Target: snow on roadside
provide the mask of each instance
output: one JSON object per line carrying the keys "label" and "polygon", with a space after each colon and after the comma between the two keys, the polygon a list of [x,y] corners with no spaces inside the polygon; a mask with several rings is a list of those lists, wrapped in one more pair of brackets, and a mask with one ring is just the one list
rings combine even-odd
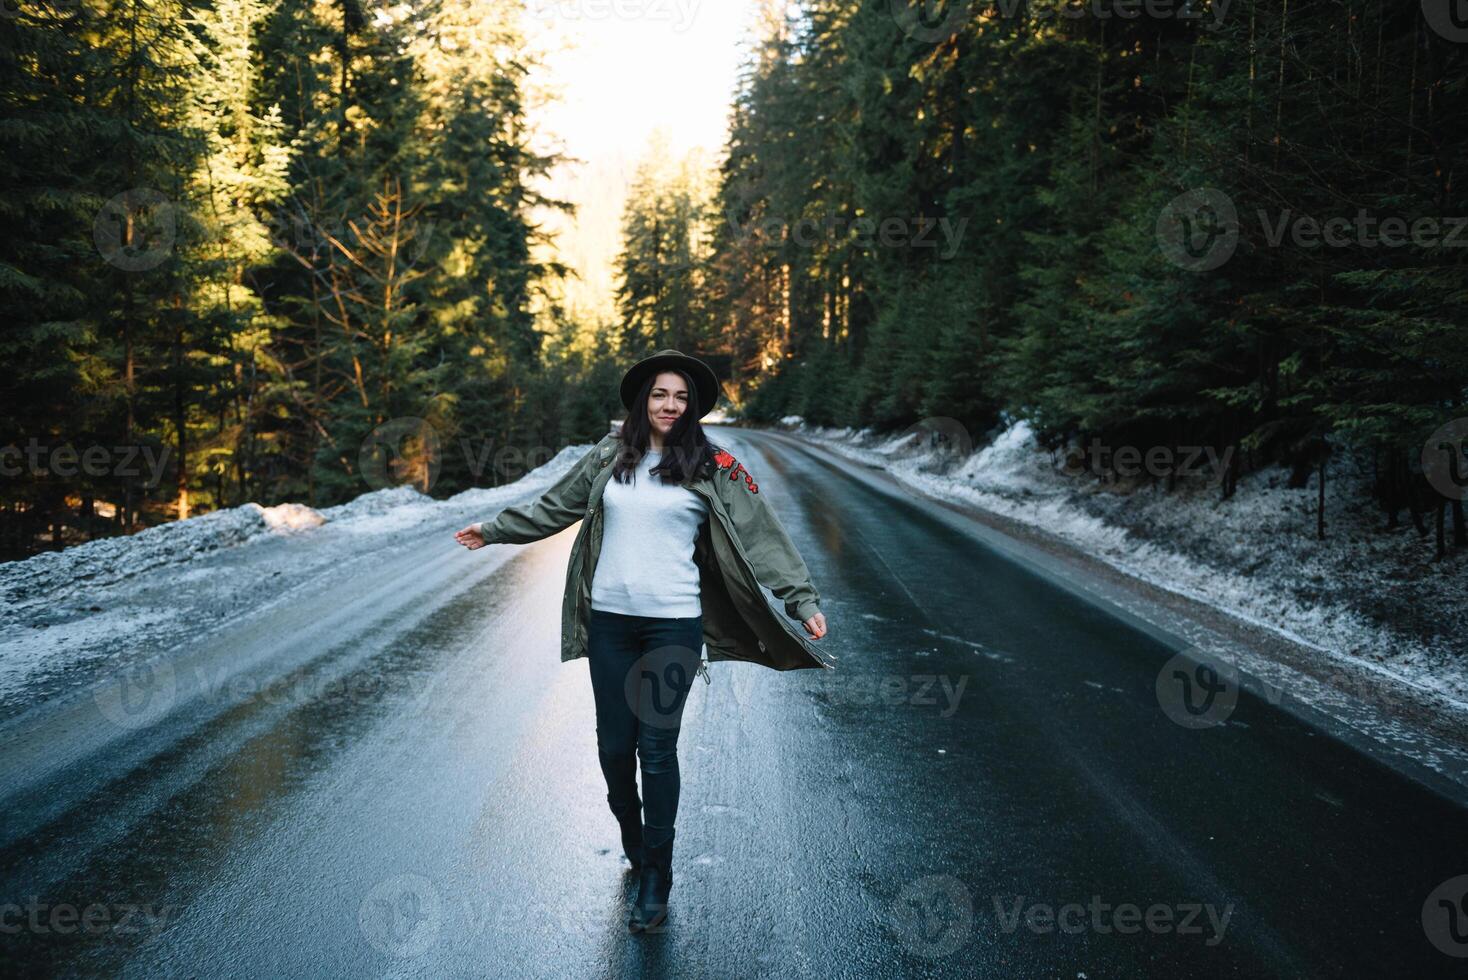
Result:
{"label": "snow on roadside", "polygon": [[567,471],[592,445],[573,445],[511,485],[469,490],[439,501],[406,486],[370,492],[344,504],[317,510],[293,502],[265,508],[253,503],[150,528],[130,536],[106,538],[0,565],[0,720],[112,670],[151,659],[181,642],[194,641],[240,616],[260,610],[300,585],[349,572],[350,563],[375,549],[442,534],[448,549],[447,529],[491,517],[497,509],[543,490]]}
{"label": "snow on roadside", "polygon": [[0,598],[4,604],[0,626],[41,602],[66,601],[85,591],[166,568],[176,568],[218,550],[243,546],[273,535],[292,535],[329,525],[334,529],[361,535],[389,533],[475,506],[493,507],[522,495],[526,488],[555,479],[591,447],[587,444],[565,448],[557,456],[514,483],[490,489],[473,488],[445,500],[436,500],[407,485],[366,493],[345,504],[317,510],[296,502],[267,507],[251,503],[145,529],[133,535],[102,538],[56,552],[47,552],[23,560],[0,563]]}
{"label": "snow on roadside", "polygon": [[1216,485],[1116,492],[1092,478],[1066,475],[1058,459],[1037,445],[1027,423],[1016,422],[963,461],[947,459],[916,446],[912,434],[886,438],[871,431],[809,427],[797,415],[780,420],[841,454],[886,469],[901,480],[938,497],[967,503],[1050,533],[1138,579],[1209,604],[1332,656],[1468,706],[1468,591],[1461,554],[1435,563],[1432,539],[1422,540],[1410,526],[1387,532],[1380,512],[1368,501],[1369,473],[1360,461],[1338,453],[1327,470],[1327,541],[1315,540],[1317,484],[1291,489],[1282,469],[1265,470],[1244,476],[1232,500],[1221,501]]}
{"label": "snow on roadside", "polygon": [[99,539],[57,552],[48,552],[23,560],[0,564],[0,597],[4,604],[0,625],[23,614],[39,602],[65,602],[78,594],[159,568],[183,564],[200,555],[240,545],[268,533],[290,533],[322,524],[321,516],[309,508],[291,503],[269,508],[249,502],[238,507],[206,514],[183,521],[149,528],[130,536]]}

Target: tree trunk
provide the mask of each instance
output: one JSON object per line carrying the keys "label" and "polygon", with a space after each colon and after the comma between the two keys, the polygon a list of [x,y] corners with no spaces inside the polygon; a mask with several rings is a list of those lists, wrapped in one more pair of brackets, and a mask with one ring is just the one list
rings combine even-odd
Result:
{"label": "tree trunk", "polygon": [[1274,148],[1273,159],[1273,169],[1277,172],[1279,168],[1279,158],[1282,141],[1282,112],[1285,71],[1285,56],[1287,45],[1289,6],[1289,0],[1284,0],[1281,16],[1278,58],[1278,69],[1277,90],[1273,144]]}
{"label": "tree trunk", "polygon": [[[187,457],[187,420],[183,373],[184,357],[184,331],[181,322],[175,331],[174,346],[174,418],[176,433],[176,511],[178,520],[186,520],[190,515]],[[175,297],[175,307],[182,307],[182,297]]]}

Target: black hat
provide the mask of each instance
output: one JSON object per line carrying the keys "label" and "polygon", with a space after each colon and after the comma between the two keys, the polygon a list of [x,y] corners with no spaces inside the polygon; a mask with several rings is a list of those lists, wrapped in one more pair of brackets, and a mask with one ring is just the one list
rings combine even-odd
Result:
{"label": "black hat", "polygon": [[624,375],[620,387],[621,402],[628,410],[632,411],[632,403],[646,378],[667,369],[680,369],[688,374],[693,380],[697,402],[695,418],[703,418],[716,406],[721,389],[716,374],[710,366],[701,360],[672,349],[664,349],[632,365]]}

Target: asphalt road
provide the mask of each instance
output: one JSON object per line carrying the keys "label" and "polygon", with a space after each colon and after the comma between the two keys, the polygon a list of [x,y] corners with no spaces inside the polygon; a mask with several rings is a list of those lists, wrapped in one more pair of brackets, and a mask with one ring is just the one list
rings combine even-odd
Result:
{"label": "asphalt road", "polygon": [[598,769],[587,662],[559,663],[557,618],[572,530],[532,546],[458,550],[448,528],[379,552],[350,576],[293,594],[180,655],[163,708],[149,715],[146,689],[82,700],[8,743],[0,769],[0,943],[8,975],[233,976],[857,977],[1456,976],[1465,963],[1437,948],[1422,919],[1430,894],[1468,869],[1468,812],[1252,695],[1190,716],[1168,691],[1209,678],[1166,666],[1175,649],[984,544],[934,508],[784,436],[721,429],[803,550],[821,593],[839,670],[780,673],[747,664],[717,663],[691,693],[680,746],[683,780],[671,917],[661,936],[629,936],[625,924],[631,891]]}

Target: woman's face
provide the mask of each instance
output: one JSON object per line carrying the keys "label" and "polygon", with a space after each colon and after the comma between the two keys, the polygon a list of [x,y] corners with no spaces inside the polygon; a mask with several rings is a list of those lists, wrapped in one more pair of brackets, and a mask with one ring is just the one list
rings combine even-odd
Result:
{"label": "woman's face", "polygon": [[676,421],[688,408],[690,395],[687,384],[677,372],[666,371],[660,373],[654,380],[647,404],[648,416],[653,429],[666,437]]}

